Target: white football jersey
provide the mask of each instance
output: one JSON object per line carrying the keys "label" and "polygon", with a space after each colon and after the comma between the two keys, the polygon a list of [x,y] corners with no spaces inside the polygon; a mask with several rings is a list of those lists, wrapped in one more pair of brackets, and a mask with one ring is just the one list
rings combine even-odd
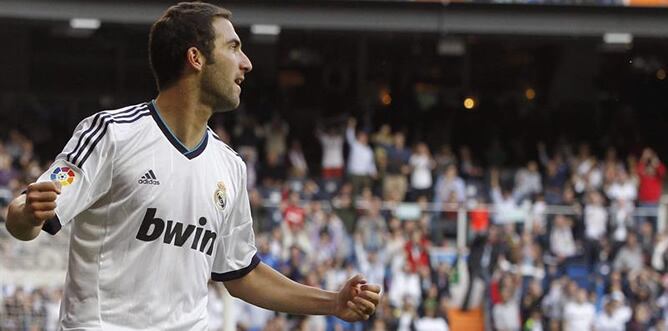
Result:
{"label": "white football jersey", "polygon": [[56,217],[46,222],[42,229],[54,235],[63,226],[71,222],[71,241],[64,297],[61,306],[61,329],[69,330],[207,330],[207,284],[208,280],[225,281],[243,277],[258,264],[246,185],[246,166],[237,154],[208,130],[197,147],[191,151],[185,148],[164,123],[153,101],[112,111],[103,111],[83,120],[76,128],[73,136],[48,171],[40,177],[39,181],[60,181],[63,189],[57,200]]}

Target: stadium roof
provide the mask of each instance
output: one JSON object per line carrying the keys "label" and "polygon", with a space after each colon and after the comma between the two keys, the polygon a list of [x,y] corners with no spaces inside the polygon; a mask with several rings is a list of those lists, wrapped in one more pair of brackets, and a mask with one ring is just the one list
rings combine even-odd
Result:
{"label": "stadium roof", "polygon": [[[224,5],[233,11],[235,24],[248,27],[252,24],[275,24],[285,28],[321,30],[427,32],[440,33],[512,34],[523,35],[582,36],[599,36],[609,32],[629,33],[639,37],[668,37],[668,10],[657,8],[635,8],[613,7],[488,5],[411,2],[341,1],[233,1],[227,1]],[[38,20],[67,20],[78,17],[100,19],[103,23],[149,24],[157,18],[172,1],[135,1],[33,0],[0,0],[0,18]]]}

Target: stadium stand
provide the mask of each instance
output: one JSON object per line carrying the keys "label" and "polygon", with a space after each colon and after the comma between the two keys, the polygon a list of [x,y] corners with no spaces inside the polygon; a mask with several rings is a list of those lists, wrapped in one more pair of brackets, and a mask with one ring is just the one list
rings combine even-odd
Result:
{"label": "stadium stand", "polygon": [[[222,328],[221,309],[232,309],[236,324],[246,330],[329,330],[335,327],[345,330],[432,330],[448,324],[452,330],[482,330],[484,323],[511,329],[536,330],[561,326],[567,331],[595,325],[605,330],[665,325],[665,313],[668,308],[668,280],[664,275],[668,258],[668,237],[656,220],[665,168],[651,148],[644,148],[640,155],[619,156],[610,148],[604,158],[595,157],[586,143],[578,146],[576,154],[568,142],[548,147],[538,144],[535,159],[522,167],[483,166],[477,156],[483,153],[462,147],[457,154],[451,146],[431,146],[417,141],[405,148],[391,139],[399,133],[386,132],[387,140],[373,134],[370,145],[376,174],[354,188],[344,171],[327,170],[322,176],[309,169],[299,145],[287,145],[287,135],[274,131],[270,138],[260,124],[248,131],[240,127],[228,134],[221,126],[215,130],[241,152],[249,167],[249,188],[257,237],[257,246],[263,261],[296,281],[335,289],[352,274],[361,270],[370,280],[384,285],[385,296],[375,316],[365,324],[348,324],[335,319],[278,315],[235,300],[224,307],[221,285],[210,284],[211,330]],[[67,232],[52,237],[44,234],[32,243],[20,243],[10,237],[3,225],[0,230],[0,283],[1,287],[0,324],[2,330],[52,330],[58,314],[58,300],[67,262]],[[0,205],[4,216],[7,203],[40,174],[50,156],[34,154],[32,141],[16,130],[0,140]],[[399,173],[406,181],[406,194],[394,194],[402,190],[387,189],[387,168],[392,166],[393,181]],[[344,157],[344,145],[321,141],[330,151],[325,165],[332,165],[331,158]],[[464,238],[458,238],[458,222],[465,219]],[[273,125],[287,133],[288,124],[275,120]],[[342,131],[333,130],[330,138],[344,140]],[[272,141],[272,147],[262,145],[263,138]],[[506,153],[501,149],[487,155]],[[430,147],[440,151],[432,156]]]}

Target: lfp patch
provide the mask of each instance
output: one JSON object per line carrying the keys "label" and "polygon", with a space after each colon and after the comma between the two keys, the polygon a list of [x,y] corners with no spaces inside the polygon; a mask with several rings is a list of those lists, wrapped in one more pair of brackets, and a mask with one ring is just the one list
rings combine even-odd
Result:
{"label": "lfp patch", "polygon": [[55,169],[54,170],[50,176],[51,181],[59,181],[63,187],[72,184],[74,181],[76,176],[73,170],[68,167],[59,167]]}

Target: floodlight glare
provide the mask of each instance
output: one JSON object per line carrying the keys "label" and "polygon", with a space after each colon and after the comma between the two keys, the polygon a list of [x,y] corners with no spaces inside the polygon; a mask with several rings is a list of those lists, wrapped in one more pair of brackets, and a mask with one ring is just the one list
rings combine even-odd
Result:
{"label": "floodlight glare", "polygon": [[102,22],[98,19],[90,18],[72,18],[69,23],[70,23],[70,27],[74,29],[78,29],[95,30],[99,28]]}

